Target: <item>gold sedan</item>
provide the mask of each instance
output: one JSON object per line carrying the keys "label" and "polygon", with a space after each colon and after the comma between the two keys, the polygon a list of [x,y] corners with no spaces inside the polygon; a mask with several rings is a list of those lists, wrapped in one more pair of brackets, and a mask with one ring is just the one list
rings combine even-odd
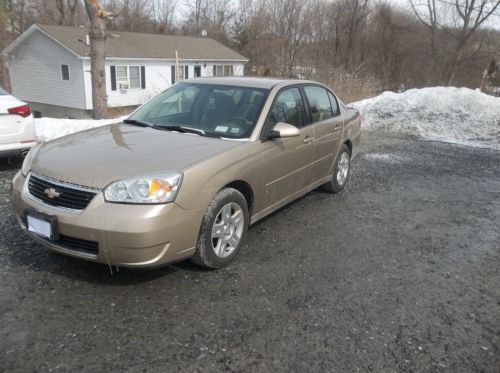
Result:
{"label": "gold sedan", "polygon": [[76,257],[117,266],[151,267],[191,257],[194,262],[210,268],[219,268],[231,262],[238,254],[249,225],[317,187],[333,192],[342,191],[348,179],[351,159],[359,143],[361,118],[357,111],[346,107],[330,89],[313,81],[248,78],[199,78],[176,84],[143,105],[121,123],[84,131],[36,146],[27,155],[20,172],[14,177],[11,190],[11,202],[21,227],[34,239],[53,250]]}

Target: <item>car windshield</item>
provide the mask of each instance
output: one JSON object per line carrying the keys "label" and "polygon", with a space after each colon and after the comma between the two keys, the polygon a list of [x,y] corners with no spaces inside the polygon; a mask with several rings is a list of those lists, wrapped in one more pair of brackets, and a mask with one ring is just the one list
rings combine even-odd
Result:
{"label": "car windshield", "polygon": [[3,95],[9,95],[9,93],[8,93],[3,89],[0,87],[0,96]]}
{"label": "car windshield", "polygon": [[241,139],[250,137],[269,91],[264,89],[225,85],[179,83],[173,86],[145,104],[129,117],[126,122],[153,126],[159,129],[179,130],[181,132],[191,132],[206,136]]}

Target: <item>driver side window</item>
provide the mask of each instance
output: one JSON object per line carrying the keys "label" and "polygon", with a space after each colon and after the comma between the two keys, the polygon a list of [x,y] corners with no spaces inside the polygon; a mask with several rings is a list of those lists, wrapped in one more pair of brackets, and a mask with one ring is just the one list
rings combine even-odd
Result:
{"label": "driver side window", "polygon": [[266,125],[267,128],[272,128],[277,122],[284,122],[300,128],[304,126],[304,107],[302,97],[298,88],[294,88],[286,89],[279,93],[269,113]]}

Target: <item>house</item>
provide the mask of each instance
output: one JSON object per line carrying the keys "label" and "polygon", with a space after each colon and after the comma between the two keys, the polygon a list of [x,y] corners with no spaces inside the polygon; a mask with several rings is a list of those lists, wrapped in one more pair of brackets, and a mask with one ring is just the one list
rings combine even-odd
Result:
{"label": "house", "polygon": [[[110,116],[127,113],[176,82],[194,77],[221,76],[231,75],[242,76],[247,58],[211,39],[192,37],[110,31],[106,41],[106,86]],[[92,102],[91,69],[89,53],[90,49],[87,29],[82,27],[51,26],[37,24],[32,26],[1,52],[9,70],[12,91],[13,95],[29,103],[36,116],[42,116],[66,118],[89,118],[93,107]],[[179,57],[176,65],[176,52]]]}

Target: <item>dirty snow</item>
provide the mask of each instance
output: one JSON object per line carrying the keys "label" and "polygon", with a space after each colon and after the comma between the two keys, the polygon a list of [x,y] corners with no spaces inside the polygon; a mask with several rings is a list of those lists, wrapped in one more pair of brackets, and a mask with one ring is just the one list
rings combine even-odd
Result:
{"label": "dirty snow", "polygon": [[93,120],[65,119],[43,118],[35,119],[35,124],[37,139],[40,142],[44,142],[73,133],[96,127],[119,122],[127,117],[121,117],[113,119]]}
{"label": "dirty snow", "polygon": [[390,153],[369,153],[364,155],[365,158],[372,160],[380,161],[388,163],[400,163],[406,161],[407,159],[403,157]]}
{"label": "dirty snow", "polygon": [[377,97],[349,104],[363,113],[363,130],[385,130],[418,136],[424,139],[446,142],[470,146],[500,149],[500,99],[467,88],[440,87],[412,89],[402,93],[385,92]]}

